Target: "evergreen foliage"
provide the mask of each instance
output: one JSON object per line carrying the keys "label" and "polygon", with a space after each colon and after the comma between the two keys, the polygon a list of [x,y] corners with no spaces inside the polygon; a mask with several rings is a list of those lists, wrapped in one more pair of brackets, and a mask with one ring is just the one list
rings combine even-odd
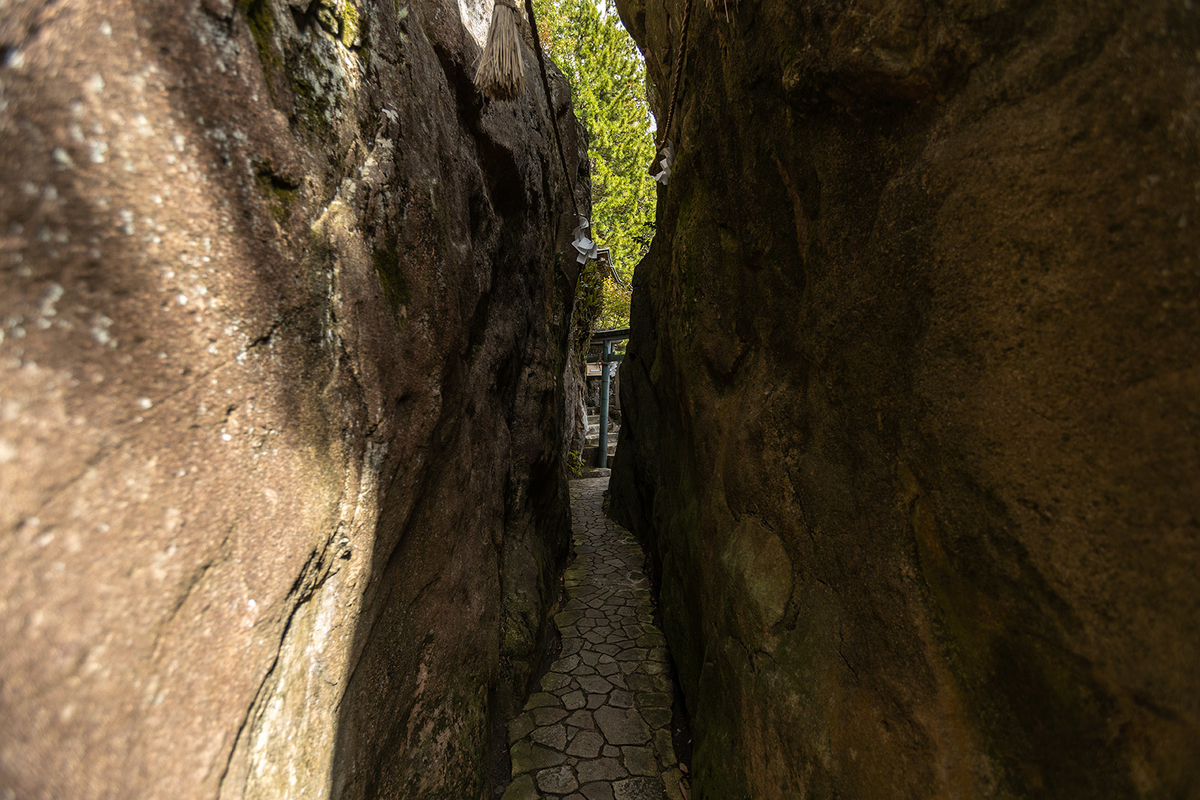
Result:
{"label": "evergreen foliage", "polygon": [[[629,288],[634,266],[647,251],[654,232],[655,183],[646,170],[654,155],[645,90],[644,61],[620,21],[613,0],[533,0],[543,47],[569,80],[572,89],[575,111],[589,133],[593,202],[591,235],[602,248],[609,248],[614,268]],[[629,318],[629,292],[606,280],[603,285],[604,307],[598,322],[602,328],[625,327]]]}

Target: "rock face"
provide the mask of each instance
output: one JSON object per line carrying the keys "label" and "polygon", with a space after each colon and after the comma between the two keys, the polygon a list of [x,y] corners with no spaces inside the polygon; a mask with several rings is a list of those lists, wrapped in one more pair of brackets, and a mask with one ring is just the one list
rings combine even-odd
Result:
{"label": "rock face", "polygon": [[[697,1],[678,112],[674,174],[659,199],[658,237],[635,276],[631,347],[622,368],[624,424],[612,480],[615,516],[649,543],[659,562],[664,623],[693,719],[695,795],[707,798],[1200,797],[1200,263],[1200,18],[1189,4],[1174,2],[796,2],[768,0],[711,11]],[[665,96],[685,3],[618,0],[622,16],[648,54],[650,73]]]}
{"label": "rock face", "polygon": [[[482,797],[486,790],[490,724],[520,706],[568,544],[569,515],[561,452],[574,259],[564,256],[574,222],[541,91],[510,105],[486,103],[469,83],[480,48],[462,20],[488,11],[458,0],[236,0],[141,1],[29,0],[0,7],[0,482],[0,795],[19,798]],[[576,169],[585,171],[564,80],[555,78],[556,109]],[[528,50],[529,87],[540,87]]]}

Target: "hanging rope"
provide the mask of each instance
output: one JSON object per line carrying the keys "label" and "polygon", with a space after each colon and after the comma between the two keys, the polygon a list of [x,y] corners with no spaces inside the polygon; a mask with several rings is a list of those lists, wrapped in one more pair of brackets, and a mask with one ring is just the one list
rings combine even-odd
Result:
{"label": "hanging rope", "polygon": [[532,0],[525,0],[526,11],[530,22],[535,53],[539,64],[542,83],[551,120],[561,166],[563,170],[572,207],[578,218],[579,213],[575,198],[574,187],[567,164],[556,113],[554,107],[544,55],[540,43],[540,38],[534,12]]}
{"label": "hanging rope", "polygon": [[671,95],[665,125],[660,129],[656,146],[656,150],[662,150],[670,129],[677,104],[679,86],[684,58],[686,51],[693,1],[686,0],[683,23],[681,31],[679,46],[677,51],[673,75]]}

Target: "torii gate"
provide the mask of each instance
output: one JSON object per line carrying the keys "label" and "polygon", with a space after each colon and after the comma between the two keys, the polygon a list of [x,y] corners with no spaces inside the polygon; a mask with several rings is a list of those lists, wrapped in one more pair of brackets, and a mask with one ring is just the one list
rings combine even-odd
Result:
{"label": "torii gate", "polygon": [[587,360],[590,364],[598,362],[604,365],[601,369],[600,404],[599,413],[600,421],[597,462],[596,466],[607,467],[608,419],[610,384],[610,370],[606,365],[623,361],[624,354],[615,354],[612,349],[615,343],[629,338],[630,328],[619,329],[596,331],[592,335],[591,344],[601,346],[601,352],[598,357],[588,356]]}

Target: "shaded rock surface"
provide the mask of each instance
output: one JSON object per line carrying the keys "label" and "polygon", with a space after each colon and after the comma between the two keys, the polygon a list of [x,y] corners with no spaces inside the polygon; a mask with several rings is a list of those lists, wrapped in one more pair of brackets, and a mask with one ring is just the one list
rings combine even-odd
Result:
{"label": "shaded rock surface", "polygon": [[[469,83],[480,47],[462,20],[487,17],[482,4],[455,0],[95,2],[30,0],[0,5],[0,529],[0,795],[24,798],[175,797],[478,797],[485,793],[489,725],[520,708],[569,541],[569,510],[562,458],[567,353],[576,262],[555,255],[568,248],[574,220],[540,91],[507,106],[484,102]],[[555,102],[582,202],[588,187],[565,82],[555,76]]]}
{"label": "shaded rock surface", "polygon": [[[623,427],[612,478],[614,515],[643,539],[659,563],[664,627],[693,717],[695,797],[711,798],[881,797],[1200,797],[1200,436],[1200,116],[1200,16],[1181,2],[776,2],[730,5],[729,18],[697,2],[677,119],[674,172],[659,197],[658,236],[634,278],[632,341],[622,368]],[[685,4],[619,0],[621,15],[646,51],[662,108]]]}

